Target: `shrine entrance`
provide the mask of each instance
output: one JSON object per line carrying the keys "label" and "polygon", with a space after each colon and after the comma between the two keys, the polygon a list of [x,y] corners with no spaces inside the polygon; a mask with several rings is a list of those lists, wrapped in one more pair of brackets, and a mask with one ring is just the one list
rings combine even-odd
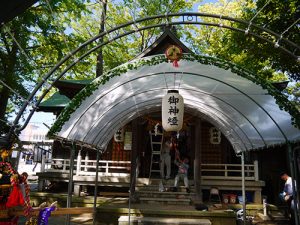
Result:
{"label": "shrine entrance", "polygon": [[[118,67],[96,79],[84,88],[66,107],[50,130],[50,134],[67,147],[69,151],[68,167],[69,176],[61,178],[68,182],[68,195],[71,200],[73,185],[79,185],[83,182],[90,182],[89,178],[83,179],[80,173],[89,172],[81,170],[82,165],[78,157],[76,166],[74,162],[75,154],[80,152],[82,148],[88,148],[94,151],[93,165],[85,164],[85,168],[94,167],[92,181],[95,187],[94,208],[96,213],[96,202],[100,178],[99,173],[100,158],[109,149],[120,148],[120,144],[113,140],[115,134],[120,134],[120,129],[130,125],[131,129],[124,133],[123,151],[130,151],[130,161],[130,176],[124,177],[130,188],[129,204],[136,198],[135,193],[146,191],[137,189],[138,180],[137,175],[141,170],[147,177],[146,170],[137,169],[141,166],[141,155],[144,163],[148,163],[145,148],[145,141],[141,141],[147,129],[143,128],[145,121],[149,122],[153,114],[160,113],[162,105],[162,99],[169,90],[177,90],[182,96],[184,100],[184,108],[186,122],[190,130],[177,134],[178,144],[182,141],[180,150],[189,155],[192,172],[193,197],[187,192],[189,202],[182,200],[183,203],[197,203],[202,202],[202,190],[211,190],[213,186],[222,187],[226,190],[240,190],[242,197],[241,201],[245,212],[246,196],[245,186],[255,194],[254,201],[261,202],[260,192],[264,182],[259,180],[257,160],[245,165],[245,153],[251,151],[278,145],[286,144],[291,152],[292,143],[300,140],[300,131],[290,123],[298,118],[294,106],[284,101],[279,101],[281,105],[277,104],[278,100],[285,98],[273,86],[251,72],[232,63],[220,59],[194,54],[188,50],[185,46],[181,46],[184,53],[175,67],[166,57],[163,53],[167,46],[161,45],[159,52],[154,45],[135,59]],[[102,47],[105,43],[101,43],[87,51],[63,70],[55,79],[56,82],[75,64],[93,51]],[[37,85],[29,100],[31,100],[38,90],[57,68],[70,59],[72,55],[68,55],[49,72],[41,83]],[[23,128],[16,128],[17,123],[29,103],[26,102],[17,117],[7,137],[10,141],[11,134]],[[94,37],[72,52],[73,55],[99,38],[117,29],[112,30]],[[239,156],[239,169],[229,168],[228,165],[233,156]],[[184,18],[192,16],[207,16],[209,15],[183,13],[183,20],[181,24],[190,23]],[[160,177],[157,183],[152,183],[150,178],[145,186],[158,188],[160,184]],[[121,26],[118,29],[147,20],[152,18],[137,20]],[[160,15],[154,18],[175,17],[182,14]],[[249,30],[241,30],[233,27],[227,28],[253,35]],[[283,47],[280,49],[292,56],[296,56]],[[219,18],[237,22],[242,22],[228,17]],[[181,44],[173,38],[172,45],[177,46]],[[112,169],[120,167],[116,162],[112,162]],[[38,100],[38,105],[53,85]],[[157,26],[165,26],[179,23],[176,21],[169,24],[160,24]],[[177,194],[172,200],[167,200],[171,202],[178,202]],[[74,166],[77,167],[78,176],[74,176]],[[128,34],[127,33],[114,38],[110,42]],[[135,32],[147,28],[142,27],[130,32]],[[166,32],[161,38],[172,36]],[[230,156],[224,156],[226,151],[231,152]],[[140,200],[150,200],[140,195]],[[273,43],[273,39],[266,42]],[[154,131],[155,126],[149,130]],[[110,181],[116,177],[111,176]],[[71,206],[70,200],[67,207]],[[55,174],[56,180],[59,175]]]}

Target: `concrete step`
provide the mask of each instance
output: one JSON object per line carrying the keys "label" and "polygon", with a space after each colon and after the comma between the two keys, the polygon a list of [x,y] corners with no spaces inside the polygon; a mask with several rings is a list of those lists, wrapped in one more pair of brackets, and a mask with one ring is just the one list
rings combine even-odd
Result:
{"label": "concrete step", "polygon": [[160,204],[177,205],[189,205],[191,204],[191,200],[190,199],[182,198],[158,198],[144,197],[140,197],[139,199],[141,203],[154,204]]}

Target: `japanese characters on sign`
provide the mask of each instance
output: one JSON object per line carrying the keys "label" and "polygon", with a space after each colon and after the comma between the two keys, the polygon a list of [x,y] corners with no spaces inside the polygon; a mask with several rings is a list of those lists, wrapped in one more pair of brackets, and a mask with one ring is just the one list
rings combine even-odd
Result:
{"label": "japanese characters on sign", "polygon": [[177,90],[169,90],[166,96],[163,97],[162,104],[162,124],[165,131],[177,131],[181,130],[183,122],[184,106],[183,97],[179,94]]}
{"label": "japanese characters on sign", "polygon": [[211,127],[209,131],[210,131],[210,143],[213,144],[220,144],[221,142],[221,132],[215,127]]}
{"label": "japanese characters on sign", "polygon": [[124,140],[124,128],[120,128],[114,135],[114,141],[117,142],[123,142]]}

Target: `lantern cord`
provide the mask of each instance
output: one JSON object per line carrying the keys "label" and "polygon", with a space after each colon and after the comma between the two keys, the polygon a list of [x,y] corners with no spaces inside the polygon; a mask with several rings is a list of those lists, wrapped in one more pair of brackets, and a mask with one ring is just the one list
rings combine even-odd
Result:
{"label": "lantern cord", "polygon": [[168,86],[165,75],[165,73],[163,74],[164,76],[164,78],[167,90],[169,89]]}
{"label": "lantern cord", "polygon": [[176,83],[175,85],[176,81],[176,73],[174,73],[174,91],[175,89]]}
{"label": "lantern cord", "polygon": [[181,83],[183,76],[183,71],[181,75],[181,76],[178,87],[178,91],[179,91]]}

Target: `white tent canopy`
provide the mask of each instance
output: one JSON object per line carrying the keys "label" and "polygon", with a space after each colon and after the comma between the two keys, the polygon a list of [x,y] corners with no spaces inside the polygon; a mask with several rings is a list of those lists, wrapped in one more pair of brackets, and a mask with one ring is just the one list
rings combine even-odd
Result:
{"label": "white tent canopy", "polygon": [[185,111],[205,119],[218,127],[231,143],[236,152],[267,147],[292,141],[300,141],[300,130],[291,125],[291,116],[287,112],[280,109],[271,95],[259,85],[231,71],[212,65],[208,65],[186,59],[179,61],[179,67],[175,67],[170,63],[161,63],[154,65],[143,65],[136,69],[132,69],[112,78],[103,85],[99,85],[93,93],[82,101],[81,105],[71,114],[69,120],[65,122],[57,135],[63,138],[83,142],[104,149],[113,135],[119,128],[135,118],[156,111],[160,111],[162,98],[170,89],[176,89],[183,96],[185,104]]}

